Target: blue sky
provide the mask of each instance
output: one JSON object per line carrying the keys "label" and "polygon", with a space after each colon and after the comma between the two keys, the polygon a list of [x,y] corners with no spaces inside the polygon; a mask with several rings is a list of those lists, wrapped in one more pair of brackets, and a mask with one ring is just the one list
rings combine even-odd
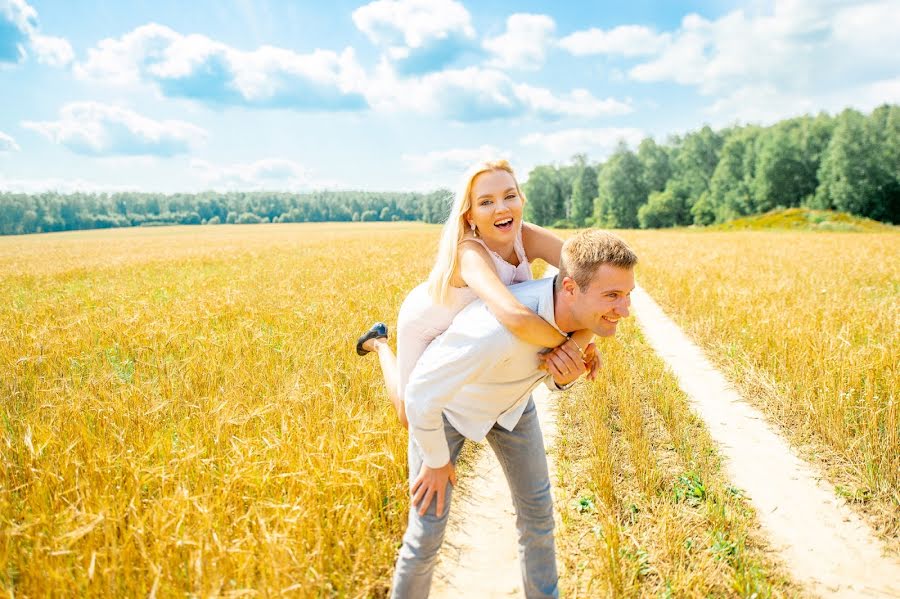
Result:
{"label": "blue sky", "polygon": [[287,1],[218,0],[133,2],[0,0],[0,191],[141,189],[161,192],[246,189],[308,190],[317,189],[426,190],[453,184],[468,164],[485,157],[508,157],[524,179],[535,164],[567,162],[577,152],[602,161],[621,139],[633,146],[645,135],[660,140],[707,124],[770,123],[789,116],[854,107],[865,111],[900,98],[900,8],[898,0],[689,1],[575,2],[460,2],[455,0]]}

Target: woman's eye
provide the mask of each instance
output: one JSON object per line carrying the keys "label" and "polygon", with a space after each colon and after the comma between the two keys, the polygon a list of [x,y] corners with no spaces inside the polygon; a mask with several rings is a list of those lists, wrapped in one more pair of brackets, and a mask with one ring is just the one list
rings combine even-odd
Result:
{"label": "woman's eye", "polygon": [[483,200],[480,205],[483,206],[484,206],[488,205],[492,203],[490,200]]}
{"label": "woman's eye", "polygon": [[507,200],[511,199],[515,199],[517,196],[515,194],[511,194],[506,197]]}

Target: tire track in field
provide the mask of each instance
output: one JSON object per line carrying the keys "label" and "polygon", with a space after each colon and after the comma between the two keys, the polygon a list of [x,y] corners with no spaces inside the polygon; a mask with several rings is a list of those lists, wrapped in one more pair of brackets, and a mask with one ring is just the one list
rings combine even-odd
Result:
{"label": "tire track in field", "polygon": [[646,339],[674,372],[693,409],[704,421],[722,456],[726,474],[732,483],[746,492],[757,513],[757,518],[773,548],[778,553],[796,581],[818,595],[832,597],[900,597],[900,562],[895,557],[885,556],[883,546],[868,527],[837,495],[834,488],[808,463],[798,457],[785,440],[767,422],[763,414],[744,400],[646,292],[638,287],[632,295],[634,312]]}

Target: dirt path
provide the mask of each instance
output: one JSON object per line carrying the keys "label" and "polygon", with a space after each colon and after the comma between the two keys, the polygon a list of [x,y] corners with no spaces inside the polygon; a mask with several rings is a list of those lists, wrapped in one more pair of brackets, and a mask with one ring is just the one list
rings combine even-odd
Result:
{"label": "dirt path", "polygon": [[[523,597],[518,554],[515,518],[511,495],[501,467],[491,449],[487,446],[479,455],[472,474],[467,475],[463,491],[454,495],[447,531],[433,580],[431,597],[445,599],[464,597],[491,598]],[[533,393],[544,437],[545,447],[552,448],[556,437],[555,414],[550,407],[551,394],[542,383]],[[548,455],[552,482],[555,474],[552,456]]]}
{"label": "dirt path", "polygon": [[883,547],[865,523],[838,498],[833,487],[794,453],[787,443],[766,421],[763,415],[742,398],[694,345],[643,290],[637,289],[633,295],[633,309],[647,340],[675,373],[693,408],[705,422],[723,457],[727,475],[734,485],[745,491],[756,509],[760,524],[796,580],[818,595],[832,597],[900,597],[900,561],[882,555]]}

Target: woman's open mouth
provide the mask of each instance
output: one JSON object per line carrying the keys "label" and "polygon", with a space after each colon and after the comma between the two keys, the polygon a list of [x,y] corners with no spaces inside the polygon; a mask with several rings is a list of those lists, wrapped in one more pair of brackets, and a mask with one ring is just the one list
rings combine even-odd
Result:
{"label": "woman's open mouth", "polygon": [[509,218],[498,221],[494,223],[495,227],[503,231],[507,231],[511,230],[513,225],[514,220],[511,216]]}

